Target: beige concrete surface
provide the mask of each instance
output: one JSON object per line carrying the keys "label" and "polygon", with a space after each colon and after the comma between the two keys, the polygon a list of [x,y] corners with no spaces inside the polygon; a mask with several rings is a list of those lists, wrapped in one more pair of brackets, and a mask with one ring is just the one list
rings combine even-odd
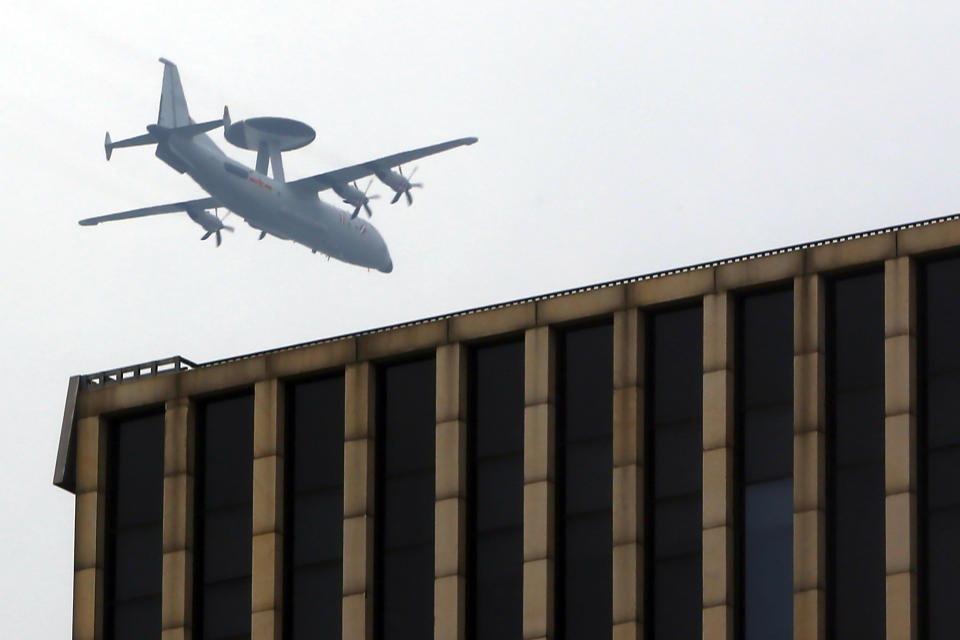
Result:
{"label": "beige concrete surface", "polygon": [[885,233],[812,247],[807,250],[807,259],[806,268],[808,273],[822,273],[869,263],[879,263],[897,255],[897,241],[896,234]]}
{"label": "beige concrete surface", "polygon": [[[373,585],[374,511],[373,479],[375,455],[375,392],[376,370],[370,362],[363,362],[349,365],[345,368],[345,406],[344,487],[365,488],[363,493],[351,493],[349,505],[346,496],[344,501],[342,626],[344,639],[372,640],[374,630],[372,625],[374,601]],[[361,446],[350,444],[357,441],[364,442]]]}
{"label": "beige concrete surface", "polygon": [[[900,257],[885,262],[885,460],[885,527],[886,564],[887,582],[886,619],[887,637],[908,640],[918,640],[917,584],[918,551],[917,516],[917,445],[916,436],[917,390],[916,369],[917,365],[916,334],[917,321],[916,266],[912,258]],[[956,223],[936,226],[940,232],[948,234],[960,229]],[[908,234],[899,238],[916,241],[922,234]]]}
{"label": "beige concrete surface", "polygon": [[792,280],[795,276],[804,274],[805,264],[805,251],[795,250],[725,264],[716,268],[716,290],[720,292],[787,280]]}
{"label": "beige concrete surface", "polygon": [[627,307],[646,307],[700,297],[715,291],[715,268],[700,268],[642,280],[628,284],[627,299]]}
{"label": "beige concrete surface", "polygon": [[536,304],[532,302],[518,304],[467,314],[455,316],[449,320],[448,337],[451,342],[474,340],[494,335],[498,336],[521,332],[537,325],[536,312]]}
{"label": "beige concrete surface", "polygon": [[553,637],[554,560],[555,520],[554,484],[555,478],[555,423],[556,355],[555,336],[549,326],[526,330],[525,337],[524,493],[524,524],[523,537],[524,557],[523,580],[523,638]]}
{"label": "beige concrete surface", "polygon": [[[825,437],[826,419],[825,356],[826,331],[825,281],[820,274],[798,276],[794,280],[794,318],[793,467],[793,540],[794,640],[817,637],[826,624],[826,526]],[[824,268],[834,269],[850,265],[835,245],[826,245],[809,254],[808,268],[812,261]],[[890,248],[869,238],[859,245],[860,254],[869,258]]]}
{"label": "beige concrete surface", "polygon": [[622,285],[617,285],[593,289],[572,294],[548,298],[537,302],[537,324],[542,325],[560,324],[569,321],[610,314],[618,310],[624,309],[626,304],[626,287]]}

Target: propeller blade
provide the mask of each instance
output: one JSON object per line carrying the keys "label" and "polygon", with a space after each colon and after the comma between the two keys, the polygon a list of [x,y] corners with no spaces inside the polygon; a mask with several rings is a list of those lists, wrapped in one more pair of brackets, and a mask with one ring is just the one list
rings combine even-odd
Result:
{"label": "propeller blade", "polygon": [[375,194],[367,197],[367,200],[379,199],[380,197],[380,195],[379,194]]}
{"label": "propeller blade", "polygon": [[368,216],[368,218],[372,218],[372,211],[368,204],[366,203],[365,202],[363,206]]}
{"label": "propeller blade", "polygon": [[356,219],[362,207],[362,205],[357,205],[353,212],[351,216],[351,220]]}
{"label": "propeller blade", "polygon": [[410,180],[411,180],[418,169],[418,166],[417,166],[413,168],[413,169],[407,177],[408,182]]}
{"label": "propeller blade", "polygon": [[413,202],[413,199],[409,189],[404,192],[409,207]]}
{"label": "propeller blade", "polygon": [[392,199],[390,203],[391,204],[395,204],[400,198],[404,192],[400,191],[398,191]]}
{"label": "propeller blade", "polygon": [[210,235],[214,232],[208,231],[201,237],[201,241],[205,240],[210,237]]}
{"label": "propeller blade", "polygon": [[367,193],[371,187],[375,179],[371,177],[370,181],[369,181],[367,186],[363,192],[363,193],[365,197]]}
{"label": "propeller blade", "polygon": [[231,226],[224,225],[223,224],[222,229],[228,231],[232,233],[234,232],[234,228]]}
{"label": "propeller blade", "polygon": [[221,234],[219,228],[215,233],[216,247],[220,247],[222,240]]}

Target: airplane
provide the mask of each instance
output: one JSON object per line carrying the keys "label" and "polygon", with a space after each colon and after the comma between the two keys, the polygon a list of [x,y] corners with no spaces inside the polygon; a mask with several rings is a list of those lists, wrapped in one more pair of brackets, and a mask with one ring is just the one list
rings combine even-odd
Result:
{"label": "airplane", "polygon": [[[298,243],[337,260],[390,274],[394,267],[386,243],[374,225],[357,217],[362,208],[372,217],[369,201],[378,196],[367,194],[374,177],[361,192],[356,181],[373,175],[395,192],[392,204],[405,195],[408,206],[414,202],[410,191],[423,185],[411,182],[415,169],[405,176],[400,165],[447,150],[477,142],[475,137],[462,138],[403,152],[289,182],[285,180],[280,153],[305,146],[315,139],[315,131],[304,123],[286,118],[260,117],[232,122],[226,106],[221,119],[196,123],[189,114],[177,66],[166,58],[159,58],[164,67],[158,122],[147,126],[147,134],[113,142],[107,132],[104,145],[108,162],[115,148],[157,144],[155,156],[180,173],[187,173],[210,197],[142,208],[79,220],[83,226],[153,215],[184,212],[205,231],[201,241],[213,235],[219,248],[222,231],[234,230],[209,209],[224,209],[242,218],[264,238],[267,234]],[[258,152],[254,170],[228,157],[206,133],[222,127],[229,143]],[[353,211],[342,210],[319,199],[318,193],[327,189],[333,190]]]}

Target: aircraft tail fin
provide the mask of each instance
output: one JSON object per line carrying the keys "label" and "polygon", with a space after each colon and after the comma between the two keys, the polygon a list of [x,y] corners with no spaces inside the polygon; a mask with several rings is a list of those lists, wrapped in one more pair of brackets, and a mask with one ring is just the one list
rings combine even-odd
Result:
{"label": "aircraft tail fin", "polygon": [[159,58],[160,62],[164,64],[164,70],[161,97],[157,124],[162,127],[169,128],[175,128],[192,124],[189,114],[178,70],[175,64],[164,58]]}

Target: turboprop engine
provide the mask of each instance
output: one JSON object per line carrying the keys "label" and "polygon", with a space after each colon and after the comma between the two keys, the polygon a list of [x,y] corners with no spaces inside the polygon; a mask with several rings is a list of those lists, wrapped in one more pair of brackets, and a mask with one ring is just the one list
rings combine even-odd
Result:
{"label": "turboprop engine", "polygon": [[398,173],[391,170],[378,169],[375,174],[380,180],[394,191],[395,195],[391,201],[391,204],[396,203],[402,195],[406,196],[408,206],[412,205],[413,199],[410,190],[413,188],[422,188],[423,184],[410,182],[418,167],[415,167],[409,176],[404,176],[401,167],[398,166]]}
{"label": "turboprop engine", "polygon": [[369,218],[372,217],[372,211],[368,204],[370,200],[379,198],[378,195],[366,196],[373,182],[372,177],[365,190],[361,191],[357,188],[356,181],[352,184],[344,183],[334,183],[332,186],[333,190],[342,198],[344,203],[355,206],[351,219],[355,219],[358,215],[361,208],[364,208]]}
{"label": "turboprop engine", "polygon": [[219,247],[222,241],[221,234],[221,230],[233,232],[233,227],[223,224],[223,220],[213,213],[203,209],[188,209],[187,212],[189,217],[207,232],[200,239],[205,240],[215,233],[216,246]]}

